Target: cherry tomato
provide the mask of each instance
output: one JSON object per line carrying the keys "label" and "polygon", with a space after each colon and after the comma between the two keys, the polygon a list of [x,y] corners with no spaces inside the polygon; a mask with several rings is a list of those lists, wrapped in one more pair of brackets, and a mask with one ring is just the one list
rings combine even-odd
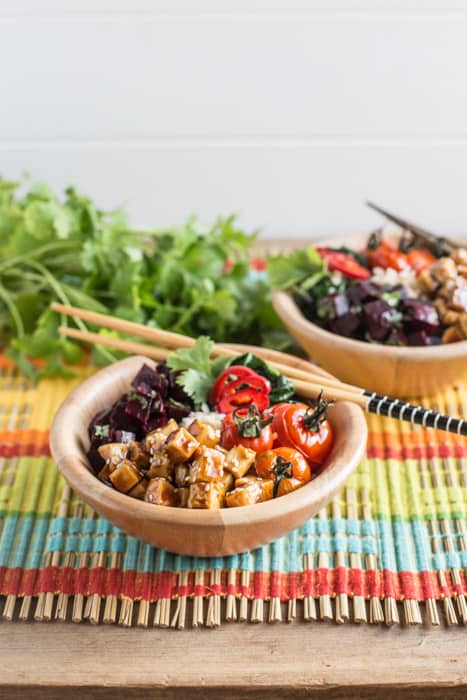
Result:
{"label": "cherry tomato", "polygon": [[271,424],[266,425],[262,425],[260,420],[258,424],[258,437],[244,437],[240,434],[241,430],[241,425],[239,425],[239,419],[246,418],[247,409],[240,409],[233,413],[226,415],[222,425],[220,442],[221,446],[228,450],[236,445],[240,444],[257,452],[263,452],[271,449],[273,445],[274,437]]}
{"label": "cherry tomato", "polygon": [[307,404],[292,404],[288,402],[283,402],[271,406],[268,410],[268,415],[273,415],[272,429],[276,436],[275,443],[274,442],[275,447],[286,446],[293,446],[287,430],[287,427],[283,417],[286,411],[293,405],[308,408]]}
{"label": "cherry tomato", "polygon": [[210,398],[211,403],[215,405],[226,388],[234,381],[240,379],[244,379],[246,384],[248,378],[260,376],[253,369],[240,365],[233,365],[233,366],[226,368],[218,377],[211,391]]}
{"label": "cherry tomato", "polygon": [[284,445],[294,448],[307,458],[312,466],[318,466],[325,460],[331,449],[333,440],[332,429],[327,419],[322,419],[324,412],[321,406],[317,411],[305,404],[279,404],[277,409],[273,413],[273,421],[272,425],[273,431],[277,436],[275,445]]}
{"label": "cherry tomato", "polygon": [[[272,479],[275,481],[275,495],[282,495],[302,486],[311,479],[311,471],[310,466],[301,453],[294,449],[289,447],[282,447],[260,453],[256,458],[255,467],[258,477]],[[287,482],[282,487],[283,482]]]}
{"label": "cherry tomato", "polygon": [[407,259],[408,263],[415,271],[417,275],[425,269],[433,264],[437,260],[428,250],[422,249],[411,249],[407,255]]}
{"label": "cherry tomato", "polygon": [[327,419],[321,421],[317,421],[318,425],[314,426],[313,421],[314,409],[301,406],[297,407],[293,405],[284,414],[283,419],[286,425],[288,434],[294,447],[298,450],[309,460],[312,465],[319,465],[323,463],[331,449],[333,440],[332,429]]}
{"label": "cherry tomato", "polygon": [[354,258],[352,256],[345,253],[322,247],[318,247],[317,250],[321,257],[327,261],[328,267],[331,271],[338,271],[348,278],[357,279],[367,279],[370,275],[370,271],[363,266]]}
{"label": "cherry tomato", "polygon": [[388,241],[383,241],[376,249],[367,249],[368,261],[371,268],[380,267],[384,269],[391,268],[397,270],[401,270],[408,265],[407,256],[399,250]]}

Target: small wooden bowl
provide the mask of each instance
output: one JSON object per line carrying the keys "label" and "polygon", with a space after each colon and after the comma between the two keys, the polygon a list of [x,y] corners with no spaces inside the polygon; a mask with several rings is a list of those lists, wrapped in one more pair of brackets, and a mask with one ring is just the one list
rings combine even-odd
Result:
{"label": "small wooden bowl", "polygon": [[[155,546],[181,554],[197,556],[222,556],[249,550],[271,541],[297,527],[327,504],[358,465],[364,453],[367,434],[366,422],[361,409],[351,403],[340,403],[330,408],[329,416],[335,435],[333,449],[320,474],[303,488],[280,498],[250,506],[210,511],[182,509],[153,505],[128,497],[106,486],[95,477],[90,468],[86,455],[89,444],[88,425],[96,413],[109,406],[129,389],[131,381],[144,362],[152,366],[155,362],[141,356],[134,356],[116,363],[102,370],[84,382],[68,396],[56,414],[51,431],[50,442],[53,456],[61,472],[74,490],[101,515],[130,535]],[[303,360],[264,349],[248,348],[266,359],[273,359],[299,367],[309,368],[309,364]],[[244,352],[245,346],[233,346]]]}
{"label": "small wooden bowl", "polygon": [[[289,293],[283,292],[273,292],[274,308],[291,334],[311,358],[342,381],[382,394],[401,398],[428,395],[467,377],[467,341],[428,347],[396,347],[369,343],[340,336],[323,329],[305,318]],[[327,239],[317,242],[311,240],[310,245],[345,246],[358,250],[365,247],[367,238],[366,234],[353,237]]]}

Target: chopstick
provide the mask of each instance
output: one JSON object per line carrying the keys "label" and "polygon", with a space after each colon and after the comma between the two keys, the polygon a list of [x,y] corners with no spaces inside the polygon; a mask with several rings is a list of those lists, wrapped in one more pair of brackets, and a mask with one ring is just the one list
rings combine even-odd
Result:
{"label": "chopstick", "polygon": [[[195,345],[196,339],[173,332],[144,326],[140,324],[91,311],[54,302],[51,307],[55,311],[67,315],[72,316],[99,326],[131,335],[162,345],[175,349],[183,347],[191,348]],[[336,385],[336,380],[331,380],[317,373],[308,372],[275,361],[271,363],[282,373],[295,378],[308,381],[312,375],[322,382],[322,386],[332,386]],[[220,344],[215,344],[212,352],[214,356],[224,355],[234,357],[238,356],[239,352]],[[148,346],[139,344],[139,349],[131,352],[140,352],[144,351],[148,354],[147,350]],[[355,392],[359,392],[358,388],[354,387]],[[75,335],[75,339],[82,339]],[[154,355],[152,359],[159,359]],[[100,343],[96,339],[94,343]],[[109,347],[117,347],[106,344]]]}
{"label": "chopstick", "polygon": [[[352,401],[368,412],[462,435],[467,436],[467,421],[442,414],[433,410],[414,405],[329,378],[323,377],[319,374],[294,368],[268,359],[268,363],[277,369],[291,380],[298,394],[307,398],[315,398],[323,391],[325,399],[331,401]],[[175,333],[154,328],[74,307],[58,304],[52,304],[52,309],[66,315],[79,318],[106,328],[112,329],[151,341],[160,345],[164,343],[172,348],[193,347],[195,339]],[[142,354],[162,362],[171,351],[166,347],[159,347],[76,329],[60,327],[59,331],[61,335],[92,344],[98,344],[132,354]],[[237,356],[237,352],[220,344],[215,344],[213,353],[217,355]],[[260,348],[256,353],[261,356]]]}
{"label": "chopstick", "polygon": [[458,244],[447,238],[438,235],[396,215],[384,209],[372,202],[368,201],[367,200],[366,205],[389,220],[398,225],[402,228],[431,243],[437,246],[448,246],[451,253],[457,248],[459,247]]}

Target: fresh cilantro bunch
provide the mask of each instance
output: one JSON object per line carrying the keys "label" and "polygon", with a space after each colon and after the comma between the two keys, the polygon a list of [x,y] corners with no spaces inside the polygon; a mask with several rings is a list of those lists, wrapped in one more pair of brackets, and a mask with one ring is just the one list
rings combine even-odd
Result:
{"label": "fresh cilantro bunch", "polygon": [[[49,310],[53,300],[111,314],[130,320],[194,336],[207,335],[218,341],[259,343],[279,348],[287,347],[290,341],[272,308],[267,280],[251,273],[249,262],[250,249],[255,237],[240,230],[232,217],[219,219],[210,227],[201,226],[193,217],[180,227],[159,231],[132,230],[122,210],[103,212],[90,199],[69,187],[61,199],[47,186],[42,184],[28,185],[0,180],[0,346],[6,347],[8,355],[30,376],[39,372],[30,359],[40,359],[42,375],[67,374],[66,366],[80,361],[84,355],[79,345],[58,335],[57,326],[74,322]],[[113,360],[115,355],[101,349],[95,353],[95,359],[105,362]]]}

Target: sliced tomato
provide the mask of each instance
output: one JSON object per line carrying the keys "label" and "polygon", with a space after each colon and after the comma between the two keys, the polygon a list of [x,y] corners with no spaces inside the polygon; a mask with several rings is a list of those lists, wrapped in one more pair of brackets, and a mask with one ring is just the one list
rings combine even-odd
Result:
{"label": "sliced tomato", "polygon": [[385,269],[391,268],[399,271],[408,265],[407,256],[396,248],[393,244],[387,241],[383,241],[377,248],[367,250],[368,262],[371,268],[378,267]]}
{"label": "sliced tomato", "polygon": [[247,409],[240,409],[233,413],[226,414],[222,425],[220,442],[221,446],[228,450],[236,445],[240,444],[257,452],[262,452],[272,449],[274,437],[271,424],[265,425],[258,424],[258,435],[255,437],[245,437],[241,435],[241,421],[242,417],[246,418]]}
{"label": "sliced tomato", "polygon": [[436,259],[428,250],[424,249],[417,249],[413,248],[407,255],[407,259],[408,263],[415,271],[417,275],[425,269],[431,266],[436,260]]}
{"label": "sliced tomato", "polygon": [[253,369],[240,365],[233,365],[233,366],[226,368],[218,377],[211,391],[210,398],[211,403],[214,405],[219,401],[220,397],[228,386],[233,382],[240,379],[244,379],[246,384],[248,378],[260,376]]}
{"label": "sliced tomato", "polygon": [[321,257],[325,259],[331,271],[339,271],[346,277],[354,279],[367,279],[370,275],[370,271],[363,266],[354,258],[348,254],[323,247],[318,247],[317,250]]}

